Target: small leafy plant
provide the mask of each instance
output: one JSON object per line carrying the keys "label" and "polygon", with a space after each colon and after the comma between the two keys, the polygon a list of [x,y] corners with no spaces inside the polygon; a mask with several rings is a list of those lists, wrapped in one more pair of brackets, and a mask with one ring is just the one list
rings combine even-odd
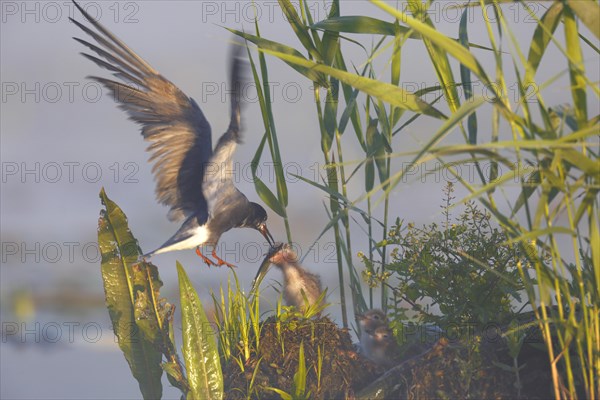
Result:
{"label": "small leafy plant", "polygon": [[[385,269],[385,275],[381,273],[381,267],[369,265],[364,275],[371,284],[385,282],[392,294],[392,311],[396,321],[407,321],[410,317],[420,323],[429,323],[444,327],[465,324],[475,324],[479,326],[494,322],[501,323],[508,320],[513,314],[513,303],[521,301],[520,292],[523,288],[517,267],[518,262],[527,263],[514,246],[506,244],[507,238],[503,230],[492,225],[490,213],[481,211],[473,202],[467,202],[463,213],[453,222],[451,215],[453,185],[449,182],[445,189],[445,203],[442,207],[445,220],[442,227],[434,223],[420,228],[411,223],[405,224],[398,219],[388,234],[388,239],[378,245],[390,248],[390,262]],[[363,262],[370,263],[368,259],[363,256]],[[376,273],[369,274],[370,269]]]}

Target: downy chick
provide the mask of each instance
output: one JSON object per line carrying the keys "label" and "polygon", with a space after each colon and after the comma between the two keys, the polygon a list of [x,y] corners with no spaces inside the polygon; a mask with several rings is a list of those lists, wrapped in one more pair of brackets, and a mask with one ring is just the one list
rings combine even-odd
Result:
{"label": "downy chick", "polygon": [[379,326],[383,325],[387,325],[388,322],[385,314],[382,310],[378,309],[370,309],[364,313],[357,315],[357,319],[359,323],[361,328],[361,332],[366,330],[371,331]]}
{"label": "downy chick", "polygon": [[385,369],[390,369],[396,365],[399,357],[399,347],[391,329],[386,325],[379,326],[369,333],[367,333],[364,349],[366,349],[364,356]]}
{"label": "downy chick", "polygon": [[272,255],[270,259],[271,263],[275,265],[283,272],[284,280],[284,287],[283,296],[287,305],[295,306],[299,309],[303,310],[305,306],[304,295],[308,301],[308,305],[312,305],[316,303],[322,292],[320,279],[318,275],[310,273],[299,264],[297,255],[289,245],[284,244],[279,251]]}
{"label": "downy chick", "polygon": [[356,315],[360,328],[361,335],[359,339],[360,341],[359,345],[361,354],[366,354],[370,352],[370,348],[369,347],[371,343],[370,339],[371,335],[375,329],[381,326],[387,326],[388,321],[384,312],[379,309],[370,309],[364,313]]}

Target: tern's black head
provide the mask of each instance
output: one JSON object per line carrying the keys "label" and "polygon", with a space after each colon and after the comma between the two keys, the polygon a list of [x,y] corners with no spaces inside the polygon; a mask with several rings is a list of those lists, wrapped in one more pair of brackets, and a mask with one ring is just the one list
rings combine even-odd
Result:
{"label": "tern's black head", "polygon": [[267,218],[267,214],[264,208],[260,205],[254,202],[250,202],[248,215],[244,221],[242,227],[248,227],[253,228],[257,230],[264,236],[267,241],[271,247],[274,243],[274,240],[267,228],[266,224]]}

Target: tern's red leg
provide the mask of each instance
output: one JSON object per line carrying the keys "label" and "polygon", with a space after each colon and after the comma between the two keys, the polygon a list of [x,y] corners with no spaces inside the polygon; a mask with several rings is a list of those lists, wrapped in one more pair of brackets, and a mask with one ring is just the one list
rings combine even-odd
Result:
{"label": "tern's red leg", "polygon": [[200,249],[200,247],[197,247],[196,250],[196,254],[200,257],[201,257],[204,262],[210,267],[211,265],[215,265],[215,266],[219,265],[219,266],[223,264],[218,264],[213,261],[207,257],[203,255]]}
{"label": "tern's red leg", "polygon": [[214,249],[212,253],[213,258],[214,258],[217,260],[218,266],[226,265],[231,268],[236,268],[236,266],[227,262],[223,260],[216,254],[215,250]]}

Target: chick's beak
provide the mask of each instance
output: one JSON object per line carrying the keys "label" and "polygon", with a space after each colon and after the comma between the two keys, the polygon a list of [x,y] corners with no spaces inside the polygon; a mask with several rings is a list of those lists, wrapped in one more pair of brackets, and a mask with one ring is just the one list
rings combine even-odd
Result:
{"label": "chick's beak", "polygon": [[275,242],[272,236],[268,230],[266,224],[262,223],[258,228],[259,232],[262,234],[267,241],[271,247],[275,244]]}

